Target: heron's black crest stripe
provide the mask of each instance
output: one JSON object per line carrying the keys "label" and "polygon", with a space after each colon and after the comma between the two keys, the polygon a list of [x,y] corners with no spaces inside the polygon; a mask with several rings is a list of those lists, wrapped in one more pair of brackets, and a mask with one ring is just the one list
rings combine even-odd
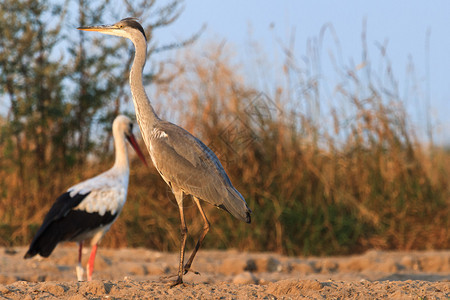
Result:
{"label": "heron's black crest stripe", "polygon": [[145,32],[143,28],[137,20],[136,18],[131,18],[125,18],[121,20],[121,22],[125,22],[127,26],[137,29],[141,32],[146,40],[147,40],[147,38]]}

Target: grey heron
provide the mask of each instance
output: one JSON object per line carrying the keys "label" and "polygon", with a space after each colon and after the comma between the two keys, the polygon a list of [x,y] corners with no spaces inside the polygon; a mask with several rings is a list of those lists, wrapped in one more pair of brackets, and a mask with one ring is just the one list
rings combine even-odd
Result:
{"label": "grey heron", "polygon": [[83,241],[90,238],[92,248],[87,267],[87,280],[91,281],[98,243],[110,228],[119,215],[126,201],[129,176],[129,162],[125,138],[129,141],[143,162],[147,165],[143,155],[132,132],[132,121],[124,115],[118,115],[113,122],[113,134],[115,146],[115,162],[112,168],[101,174],[70,187],[66,192],[59,196],[45,217],[43,223],[36,233],[24,258],[30,258],[38,254],[47,258],[53,251],[57,244],[63,241],[73,241],[79,243],[78,264],[76,268],[78,282],[82,281],[84,271],[81,264]]}
{"label": "grey heron", "polygon": [[[88,31],[95,31],[105,34],[128,38],[134,44],[135,50],[134,60],[130,73],[129,81],[137,119],[145,143],[154,165],[163,179],[168,184],[176,198],[181,221],[181,244],[177,280],[171,285],[173,286],[183,283],[183,275],[190,271],[193,260],[211,226],[202,208],[200,200],[205,201],[228,212],[238,219],[248,223],[251,222],[251,211],[243,197],[232,184],[217,156],[200,140],[181,127],[167,121],[160,119],[153,108],[144,88],[142,79],[143,69],[146,61],[147,43],[145,31],[135,18],[126,18],[112,25],[107,25],[80,27],[78,29]],[[183,205],[184,195],[191,195],[204,221],[203,230],[190,257],[184,266],[184,260],[187,232]]]}

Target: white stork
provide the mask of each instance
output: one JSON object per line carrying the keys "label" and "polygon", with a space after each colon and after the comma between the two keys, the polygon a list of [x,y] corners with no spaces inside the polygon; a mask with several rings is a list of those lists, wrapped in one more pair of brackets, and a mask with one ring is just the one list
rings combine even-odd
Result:
{"label": "white stork", "polygon": [[92,278],[95,258],[98,244],[102,238],[117,218],[121,211],[126,201],[129,176],[129,159],[125,139],[129,141],[142,161],[147,165],[143,155],[132,132],[133,124],[129,118],[123,115],[118,115],[113,122],[113,134],[115,146],[115,162],[112,168],[105,172],[71,187],[57,199],[45,217],[43,223],[37,232],[24,258],[30,258],[38,254],[47,258],[61,241],[73,241],[79,244],[78,264],[76,268],[78,282],[82,281],[84,271],[81,265],[82,249],[84,240],[91,238],[91,252],[87,267],[87,278],[89,282]]}

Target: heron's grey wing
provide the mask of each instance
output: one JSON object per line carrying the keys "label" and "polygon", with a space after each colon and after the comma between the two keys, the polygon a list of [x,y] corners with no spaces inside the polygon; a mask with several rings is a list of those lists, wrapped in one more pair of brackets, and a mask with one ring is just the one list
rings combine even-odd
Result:
{"label": "heron's grey wing", "polygon": [[171,185],[175,185],[187,193],[199,198],[212,204],[225,209],[236,217],[248,222],[250,211],[244,199],[236,189],[232,185],[226,173],[216,155],[205,145],[199,140],[183,129],[170,123],[159,129],[166,134],[158,134],[158,138],[152,139],[152,156],[156,167],[164,179]]}
{"label": "heron's grey wing", "polygon": [[161,175],[169,184],[174,185],[187,193],[195,196],[216,205],[221,205],[220,193],[224,187],[223,179],[216,166],[204,151],[198,144],[196,138],[190,135],[186,131],[181,133],[169,127],[164,129],[166,135],[153,139],[152,144],[152,157],[157,168]]}

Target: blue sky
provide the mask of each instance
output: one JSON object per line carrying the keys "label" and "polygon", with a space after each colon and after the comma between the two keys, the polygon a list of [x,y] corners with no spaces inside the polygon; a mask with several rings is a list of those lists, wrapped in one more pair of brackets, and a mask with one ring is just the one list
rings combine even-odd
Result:
{"label": "blue sky", "polygon": [[[394,72],[399,81],[400,87],[405,82],[406,70],[410,58],[414,63],[416,77],[423,93],[430,95],[432,124],[436,142],[450,144],[450,102],[450,1],[439,0],[435,1],[359,1],[355,0],[339,1],[259,1],[255,0],[245,1],[222,1],[214,0],[208,1],[193,0],[185,2],[185,8],[179,19],[171,26],[155,33],[155,38],[162,41],[178,40],[188,36],[206,24],[207,29],[200,39],[207,41],[211,39],[225,40],[233,46],[239,60],[244,64],[244,69],[252,68],[250,63],[247,67],[248,55],[249,32],[252,32],[252,39],[257,41],[268,56],[278,63],[282,56],[279,41],[287,43],[295,31],[295,48],[298,58],[305,54],[307,40],[318,36],[323,25],[329,22],[333,25],[341,44],[344,61],[354,61],[357,65],[361,55],[361,36],[363,20],[367,19],[367,39],[369,52],[377,52],[376,43],[384,44],[387,40],[387,48]],[[423,110],[424,106],[411,101],[409,111],[413,114]],[[427,69],[426,40],[428,30],[430,30],[429,57],[429,64]],[[251,76],[251,72],[246,72],[245,76]]]}

